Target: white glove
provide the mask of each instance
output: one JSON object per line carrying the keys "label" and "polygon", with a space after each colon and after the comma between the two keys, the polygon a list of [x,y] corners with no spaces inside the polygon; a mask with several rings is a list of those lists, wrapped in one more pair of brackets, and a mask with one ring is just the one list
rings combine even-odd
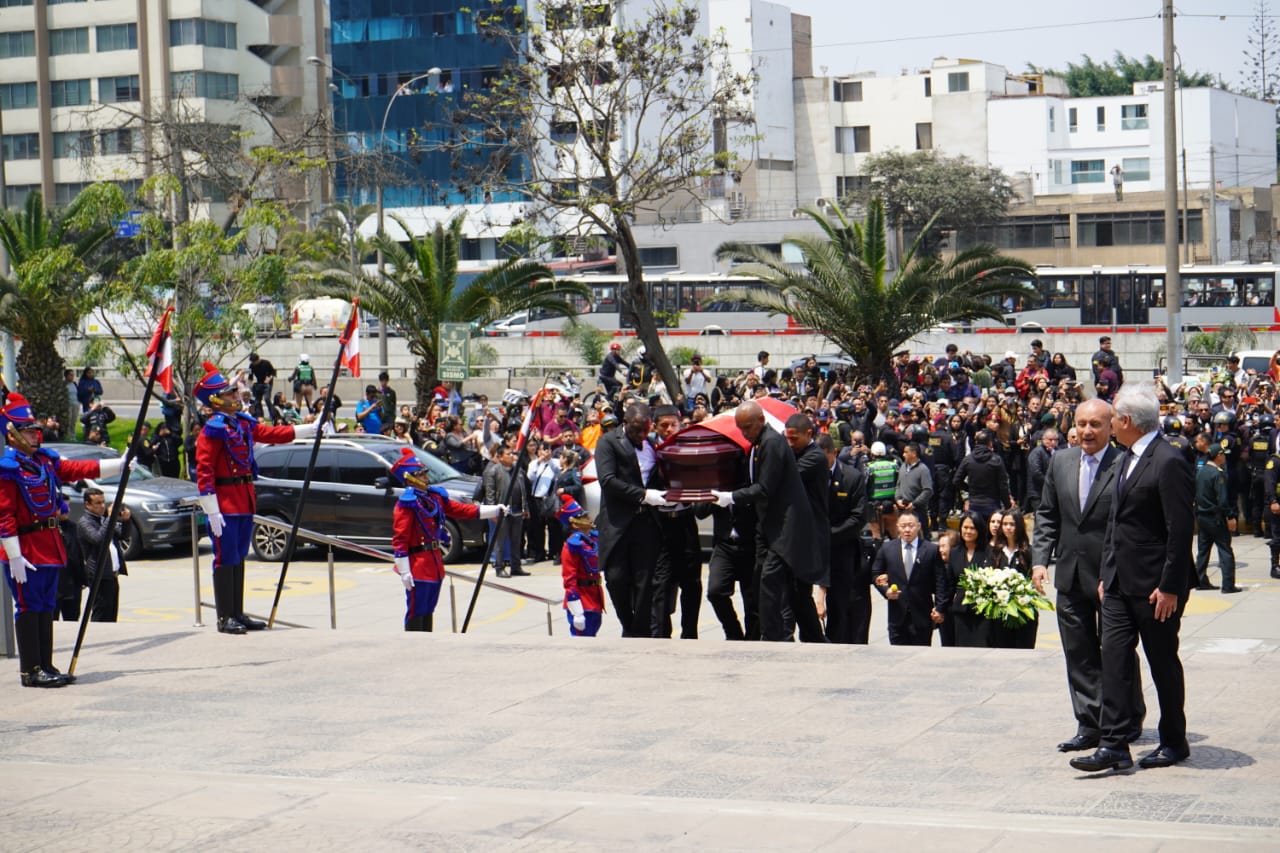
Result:
{"label": "white glove", "polygon": [[395,558],[395,569],[406,589],[412,591],[414,587],[414,580],[411,573],[410,564],[410,558],[407,556]]}
{"label": "white glove", "polygon": [[[119,475],[123,468],[123,457],[119,458],[103,459],[99,461],[99,477],[103,479],[110,478]],[[135,458],[130,467],[131,470],[135,469],[137,462]]]}
{"label": "white glove", "polygon": [[643,504],[656,507],[667,505],[669,502],[665,497],[664,493],[655,489],[646,489],[644,495]]}
{"label": "white glove", "polygon": [[220,538],[225,528],[225,521],[219,508],[217,496],[213,494],[199,496],[199,502],[202,510],[206,513],[211,536]]}
{"label": "white glove", "polygon": [[715,504],[720,507],[727,508],[732,507],[734,502],[732,496],[732,492],[711,490],[711,493],[714,498]]}
{"label": "white glove", "polygon": [[509,508],[503,505],[480,505],[479,514],[479,519],[493,519],[500,518],[502,515],[510,512]]}
{"label": "white glove", "polygon": [[575,597],[570,597],[566,603],[571,619],[572,624],[575,630],[580,631],[585,630],[585,615],[583,606],[579,598]]}
{"label": "white glove", "polygon": [[22,555],[18,536],[3,538],[0,542],[3,546],[9,564],[11,576],[17,584],[26,584],[28,571],[37,571],[37,567],[32,564]]}
{"label": "white glove", "polygon": [[109,550],[113,573],[118,576],[120,572],[120,563],[119,554],[114,542],[109,546]]}
{"label": "white glove", "polygon": [[316,431],[316,421],[306,423],[300,423],[293,426],[295,439],[304,438],[313,438]]}

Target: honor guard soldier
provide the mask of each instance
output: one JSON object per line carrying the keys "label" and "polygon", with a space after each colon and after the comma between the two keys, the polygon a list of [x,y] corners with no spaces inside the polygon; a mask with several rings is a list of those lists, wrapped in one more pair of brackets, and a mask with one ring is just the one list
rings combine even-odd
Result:
{"label": "honor guard soldier", "polygon": [[430,632],[444,574],[442,553],[450,547],[450,538],[444,519],[498,519],[503,511],[499,505],[480,505],[453,501],[442,487],[429,485],[426,467],[412,448],[404,447],[391,472],[395,480],[406,488],[394,507],[392,543],[396,570],[406,590],[405,630]]}
{"label": "honor guard soldier", "polygon": [[1272,578],[1280,579],[1280,448],[1268,458],[1264,471],[1264,496],[1266,500],[1266,529],[1269,535],[1270,557],[1270,574]]}
{"label": "honor guard soldier", "polygon": [[22,686],[52,688],[74,683],[74,676],[61,674],[52,664],[54,622],[59,575],[66,565],[66,553],[58,522],[70,511],[61,494],[61,482],[115,476],[122,471],[122,459],[82,460],[63,459],[53,450],[40,448],[43,434],[25,397],[10,392],[0,413],[0,426],[8,445],[0,461],[0,542],[3,546],[4,573],[15,603],[15,622]]}
{"label": "honor guard soldier", "polygon": [[[1271,499],[1265,490],[1265,471],[1269,460],[1271,440],[1275,417],[1269,414],[1263,414],[1258,419],[1250,435],[1246,460],[1249,479],[1245,502],[1248,520],[1252,527],[1254,537],[1264,538],[1263,523],[1267,516],[1267,505]],[[1266,520],[1268,533],[1270,530],[1270,521]]]}
{"label": "honor guard soldier", "polygon": [[598,536],[588,515],[570,494],[561,494],[560,499],[562,505],[556,516],[570,533],[566,539],[561,552],[562,575],[565,594],[563,603],[572,636],[596,636],[601,626],[604,604],[603,588],[598,558]]}
{"label": "honor guard soldier", "polygon": [[250,544],[256,500],[254,484],[257,474],[254,447],[256,442],[278,444],[315,435],[315,424],[272,427],[264,425],[243,411],[235,389],[213,364],[204,361],[205,374],[195,385],[194,396],[213,412],[197,436],[195,469],[201,509],[206,513],[214,550],[213,567],[214,590],[219,633],[238,634],[265,629],[266,623],[248,618],[244,613],[244,564]]}

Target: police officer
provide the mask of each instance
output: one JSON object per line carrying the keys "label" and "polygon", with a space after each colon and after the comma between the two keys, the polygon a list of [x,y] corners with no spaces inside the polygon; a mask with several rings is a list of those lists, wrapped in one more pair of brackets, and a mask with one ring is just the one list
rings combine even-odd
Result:
{"label": "police officer", "polygon": [[873,538],[878,541],[883,539],[884,531],[895,530],[897,511],[894,501],[898,476],[898,468],[896,463],[888,457],[885,445],[877,440],[871,447],[871,461],[867,466],[866,472],[868,495],[870,503],[870,521]]}
{"label": "police officer", "polygon": [[1239,434],[1235,414],[1226,410],[1215,413],[1212,417],[1212,433],[1209,444],[1214,448],[1221,447],[1225,453],[1225,462],[1223,467],[1226,477],[1229,504],[1233,509],[1238,506],[1239,494],[1239,471],[1243,448],[1243,442]]}
{"label": "police officer", "polygon": [[1266,500],[1266,529],[1269,535],[1270,561],[1270,574],[1272,578],[1280,579],[1280,448],[1268,458],[1263,470],[1263,494]]}
{"label": "police officer", "polygon": [[1196,454],[1191,441],[1183,434],[1184,424],[1182,419],[1176,415],[1171,415],[1164,418],[1162,425],[1166,442],[1180,451],[1190,464],[1194,465]]}
{"label": "police officer", "polygon": [[1274,417],[1269,414],[1263,414],[1258,419],[1249,437],[1246,461],[1249,479],[1245,502],[1247,519],[1252,526],[1254,537],[1264,538],[1263,524],[1264,514],[1264,476],[1270,454],[1271,436],[1274,426]]}

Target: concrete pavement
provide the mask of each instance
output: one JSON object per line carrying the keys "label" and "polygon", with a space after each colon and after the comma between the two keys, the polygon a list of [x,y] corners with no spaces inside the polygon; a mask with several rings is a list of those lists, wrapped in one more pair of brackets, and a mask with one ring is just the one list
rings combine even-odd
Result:
{"label": "concrete pavement", "polygon": [[[193,627],[190,557],[136,562],[122,581],[122,623],[90,626],[75,686],[53,691],[21,689],[12,662],[0,682],[0,848],[7,850],[202,850],[217,846],[288,850],[848,850],[857,849],[1028,850],[1274,850],[1280,847],[1280,581],[1271,581],[1261,540],[1236,538],[1244,594],[1195,593],[1183,629],[1192,758],[1176,768],[1091,776],[1075,772],[1052,746],[1073,732],[1053,617],[1044,618],[1037,650],[892,649],[883,641],[883,613],[877,610],[871,647],[726,644],[705,606],[701,642],[617,639],[612,620],[597,640],[569,639],[560,613],[548,639],[545,607],[485,591],[470,634],[407,635],[400,631],[401,588],[386,568],[340,557],[335,570],[338,630],[330,630],[325,566],[309,560],[292,567],[279,619],[299,625],[239,638]],[[249,564],[249,610],[269,611],[276,569]],[[509,583],[551,597],[558,588],[558,571],[538,563],[534,577]],[[1138,755],[1154,746],[1157,702],[1148,678],[1149,717]],[[64,669],[74,633],[68,625],[58,630],[59,663]],[[437,625],[449,627],[444,595]],[[470,591],[458,588],[460,616]]]}

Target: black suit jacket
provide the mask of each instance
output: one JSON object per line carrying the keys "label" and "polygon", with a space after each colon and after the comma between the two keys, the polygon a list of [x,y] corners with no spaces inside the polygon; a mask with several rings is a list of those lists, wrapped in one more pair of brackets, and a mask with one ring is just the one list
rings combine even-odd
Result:
{"label": "black suit jacket", "polygon": [[826,587],[830,586],[830,517],[829,506],[830,474],[825,453],[817,446],[816,442],[811,442],[796,458],[797,466],[812,514],[812,524],[815,538],[814,563],[810,572],[804,567],[792,567],[798,577],[810,582]]}
{"label": "black suit jacket", "polygon": [[1158,436],[1147,446],[1127,481],[1122,474],[1130,456],[1127,452],[1118,459],[1115,475],[1116,488],[1104,548],[1101,575],[1106,591],[1146,597],[1156,590],[1181,596],[1186,594],[1196,574],[1192,570],[1192,555],[1194,482],[1192,469],[1177,450]]}
{"label": "black suit jacket", "polygon": [[621,429],[614,429],[600,438],[595,451],[596,471],[601,493],[600,510],[595,523],[599,532],[599,564],[607,564],[610,553],[637,519],[652,520],[652,508],[643,505],[645,489],[636,452]]}
{"label": "black suit jacket", "polygon": [[811,577],[816,558],[815,531],[808,499],[799,472],[794,453],[781,435],[766,424],[752,449],[751,483],[732,492],[734,503],[752,504],[757,516],[758,546],[773,552],[804,580]]}
{"label": "black suit jacket", "polygon": [[861,547],[861,533],[866,521],[866,507],[867,501],[865,475],[851,463],[837,460],[835,470],[829,482],[828,504],[829,508],[831,563],[832,573],[842,572],[848,574],[854,583],[868,584],[869,580],[863,566]]}
{"label": "black suit jacket", "polygon": [[1076,583],[1080,591],[1095,593],[1099,579],[1106,531],[1110,518],[1118,461],[1122,453],[1109,445],[1100,462],[1084,508],[1080,509],[1079,480],[1083,450],[1077,446],[1054,453],[1047,471],[1036,516],[1032,542],[1033,564],[1047,566],[1057,552],[1054,586],[1060,591],[1069,592]]}
{"label": "black suit jacket", "polygon": [[917,635],[925,634],[934,629],[930,611],[936,607],[941,612],[946,612],[946,575],[937,544],[918,536],[915,563],[909,581],[903,564],[901,539],[887,540],[877,554],[872,567],[873,578],[888,574],[888,586],[875,588],[887,598],[887,587],[896,585],[903,594],[895,601],[888,602],[888,616],[891,632],[896,628],[901,631],[913,626]]}
{"label": "black suit jacket", "polygon": [[[89,584],[97,573],[97,559],[103,541],[108,537],[107,515],[98,516],[86,510],[76,523],[76,532],[83,560],[85,576]],[[110,547],[115,549],[119,560],[120,574],[127,575],[127,568],[120,542],[126,522],[117,522],[110,536],[112,543]],[[111,564],[109,553],[106,558],[108,568]]]}

